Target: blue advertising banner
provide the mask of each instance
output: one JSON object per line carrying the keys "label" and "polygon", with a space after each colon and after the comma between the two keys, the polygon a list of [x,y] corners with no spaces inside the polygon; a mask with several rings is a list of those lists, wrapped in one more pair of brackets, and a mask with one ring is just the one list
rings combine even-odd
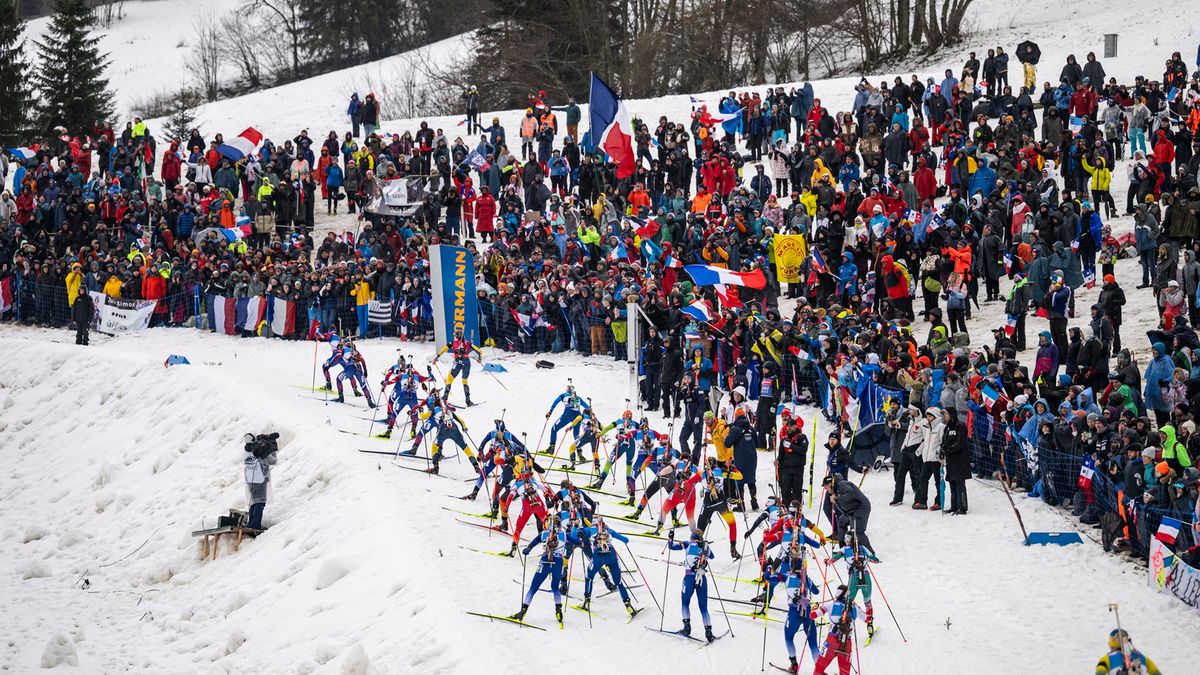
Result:
{"label": "blue advertising banner", "polygon": [[432,245],[429,249],[435,335],[438,345],[446,345],[452,341],[456,330],[461,328],[466,338],[476,345],[480,345],[479,316],[476,291],[473,255],[465,248],[446,245]]}

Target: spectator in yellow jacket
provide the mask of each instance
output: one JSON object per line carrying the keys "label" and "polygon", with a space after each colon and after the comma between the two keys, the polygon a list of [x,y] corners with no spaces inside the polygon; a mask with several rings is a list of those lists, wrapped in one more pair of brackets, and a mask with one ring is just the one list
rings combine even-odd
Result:
{"label": "spectator in yellow jacket", "polygon": [[355,274],[355,280],[350,292],[356,303],[356,308],[358,324],[358,330],[360,338],[366,337],[368,329],[368,303],[373,299],[374,295],[369,283],[365,280],[361,272]]}
{"label": "spectator in yellow jacket", "polygon": [[71,265],[71,270],[66,277],[65,282],[68,301],[69,306],[73,307],[75,300],[79,294],[79,290],[82,285],[83,277],[82,267],[80,263],[76,262]]}

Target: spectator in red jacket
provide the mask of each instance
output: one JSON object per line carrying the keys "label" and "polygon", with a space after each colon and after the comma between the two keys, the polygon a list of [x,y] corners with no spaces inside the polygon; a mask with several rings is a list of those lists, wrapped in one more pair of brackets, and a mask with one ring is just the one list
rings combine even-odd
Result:
{"label": "spectator in red jacket", "polygon": [[924,157],[917,158],[916,168],[913,174],[913,182],[918,194],[920,203],[927,201],[931,202],[936,198],[937,184],[937,180],[934,171],[928,167]]}

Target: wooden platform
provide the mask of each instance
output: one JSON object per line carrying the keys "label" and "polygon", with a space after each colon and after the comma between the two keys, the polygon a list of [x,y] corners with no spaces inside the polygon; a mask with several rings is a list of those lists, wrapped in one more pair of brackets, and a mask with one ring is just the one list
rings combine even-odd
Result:
{"label": "wooden platform", "polygon": [[246,527],[234,526],[221,527],[192,531],[192,537],[202,537],[202,543],[201,560],[209,559],[211,551],[211,559],[216,561],[220,538],[225,535],[233,535],[235,550],[239,550],[243,539],[248,538],[252,539],[265,531]]}

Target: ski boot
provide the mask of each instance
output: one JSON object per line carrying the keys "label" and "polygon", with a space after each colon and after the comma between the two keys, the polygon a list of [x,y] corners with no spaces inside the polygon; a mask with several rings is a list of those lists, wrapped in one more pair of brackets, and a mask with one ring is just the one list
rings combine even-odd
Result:
{"label": "ski boot", "polygon": [[690,636],[691,632],[691,623],[690,619],[683,619],[683,627],[678,632],[683,635]]}
{"label": "ski boot", "polygon": [[559,593],[565,596],[568,595],[569,583],[568,577],[565,574],[560,581],[559,586]]}
{"label": "ski boot", "polygon": [[323,386],[318,389],[328,391],[334,390],[332,384],[330,380],[326,380]]}
{"label": "ski boot", "polygon": [[644,505],[639,505],[634,512],[629,515],[628,517],[635,520],[639,519],[639,518],[642,513],[644,509]]}
{"label": "ski boot", "polygon": [[466,406],[470,407],[474,405],[471,398],[469,386],[464,385],[464,391]]}
{"label": "ski boot", "polygon": [[599,459],[594,459],[592,465],[593,467],[593,471],[599,474],[600,470],[600,464],[598,460]]}
{"label": "ski boot", "polygon": [[590,596],[585,596],[582,603],[580,606],[584,611],[590,611]]}
{"label": "ski boot", "polygon": [[796,657],[789,657],[790,664],[787,671],[794,674],[799,672],[799,668],[798,661]]}
{"label": "ski boot", "polygon": [[506,555],[509,557],[516,557],[518,550],[518,546],[516,542],[513,542],[509,551]]}
{"label": "ski boot", "polygon": [[603,485],[604,477],[602,476],[588,486],[590,488],[595,490],[599,490]]}
{"label": "ski boot", "polygon": [[477,457],[471,456],[469,458],[469,462],[473,469],[477,474],[481,472],[481,469]]}
{"label": "ski boot", "polygon": [[[507,516],[503,517],[499,526],[498,526],[501,531],[508,531],[509,522]],[[514,548],[515,550],[515,543]]]}
{"label": "ski boot", "polygon": [[498,514],[498,509],[494,504],[486,515],[486,517],[490,519],[494,519]]}
{"label": "ski boot", "polygon": [[362,397],[362,393],[357,389],[353,389],[353,393],[355,397]]}
{"label": "ski boot", "polygon": [[715,641],[716,637],[713,632],[711,625],[705,625],[705,636],[706,640],[710,643]]}
{"label": "ski boot", "polygon": [[382,433],[378,435],[379,438],[384,439],[390,439],[392,432],[392,428],[389,428]]}
{"label": "ski boot", "polygon": [[751,495],[751,511],[759,511],[759,504],[755,495]]}
{"label": "ski boot", "polygon": [[446,384],[441,393],[441,397],[443,401],[447,400],[448,398],[451,386],[450,384]]}
{"label": "ski boot", "polygon": [[622,501],[618,502],[618,505],[627,506],[633,506],[635,503],[635,493],[630,493],[627,499]]}
{"label": "ski boot", "polygon": [[378,408],[379,406],[378,404],[373,401],[369,400],[368,401],[368,408],[373,410]]}
{"label": "ski boot", "polygon": [[875,628],[873,623],[873,619],[868,619],[866,622],[866,626],[867,630],[868,640],[872,638],[875,631]]}
{"label": "ski boot", "polygon": [[624,602],[624,606],[631,617],[636,614],[636,611],[631,604],[630,600],[626,599]]}
{"label": "ski boot", "polygon": [[529,605],[523,603],[520,610],[508,618],[514,619],[518,621],[522,621],[525,615]]}
{"label": "ski boot", "polygon": [[433,461],[431,468],[427,471],[433,475],[439,475],[439,462]]}
{"label": "ski boot", "polygon": [[555,606],[555,615],[558,623],[561,625],[563,622],[562,604],[558,602]]}
{"label": "ski boot", "polygon": [[479,488],[477,485],[466,497],[467,500],[474,501],[477,497],[479,492]]}
{"label": "ski boot", "polygon": [[731,549],[730,550],[731,560],[738,560],[742,557],[735,543],[731,542],[730,545]]}
{"label": "ski boot", "polygon": [[415,456],[417,449],[416,443],[407,450],[400,452],[399,455],[411,456]]}
{"label": "ski boot", "polygon": [[334,400],[333,398],[333,402],[338,403],[344,403],[344,397],[343,395],[339,393],[339,394]]}

